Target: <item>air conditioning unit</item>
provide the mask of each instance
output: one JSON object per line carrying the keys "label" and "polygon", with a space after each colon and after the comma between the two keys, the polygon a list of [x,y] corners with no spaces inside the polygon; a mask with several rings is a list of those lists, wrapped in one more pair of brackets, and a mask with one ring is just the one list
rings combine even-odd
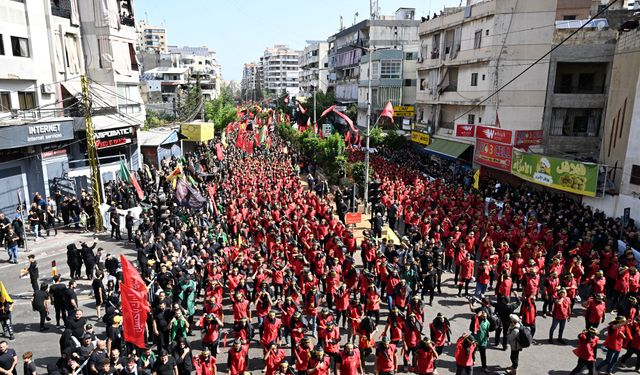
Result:
{"label": "air conditioning unit", "polygon": [[44,94],[54,94],[56,93],[56,89],[55,84],[42,84],[41,87],[41,93]]}

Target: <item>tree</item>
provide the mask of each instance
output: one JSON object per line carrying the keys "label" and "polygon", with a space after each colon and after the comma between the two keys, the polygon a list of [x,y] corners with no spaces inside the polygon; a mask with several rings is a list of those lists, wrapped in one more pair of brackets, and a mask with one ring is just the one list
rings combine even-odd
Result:
{"label": "tree", "polygon": [[369,138],[370,136],[370,147],[379,147],[383,145],[385,139],[385,135],[383,131],[378,126],[374,126],[376,127],[371,128]]}
{"label": "tree", "polygon": [[198,75],[196,79],[196,83],[191,85],[191,86],[187,91],[186,97],[183,97],[178,104],[178,118],[182,120],[187,120],[192,118],[197,115],[200,110],[200,106],[203,100],[202,92],[200,82],[200,76]]}
{"label": "tree", "polygon": [[205,121],[213,121],[215,125],[216,131],[220,131],[226,127],[231,122],[235,121],[236,117],[236,108],[234,104],[232,91],[227,85],[223,85],[217,98],[206,102],[204,110],[205,114]]}
{"label": "tree", "polygon": [[148,130],[150,129],[164,126],[176,120],[173,115],[162,112],[158,112],[148,109],[146,112],[146,117],[144,126],[143,130]]}

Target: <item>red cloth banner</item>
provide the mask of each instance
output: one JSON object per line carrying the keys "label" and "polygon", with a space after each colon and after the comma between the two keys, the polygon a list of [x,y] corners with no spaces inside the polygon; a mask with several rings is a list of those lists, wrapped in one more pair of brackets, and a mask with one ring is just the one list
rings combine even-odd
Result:
{"label": "red cloth banner", "polygon": [[134,266],[121,254],[120,259],[122,266],[123,282],[120,287],[121,291],[121,299],[123,319],[124,340],[140,348],[145,348],[146,344],[144,335],[146,330],[146,326],[147,316],[150,310],[147,287],[144,281]]}
{"label": "red cloth banner", "polygon": [[395,114],[392,103],[389,101],[388,101],[383,111],[381,112],[380,117],[386,117],[390,119],[393,123],[393,119],[395,115]]}
{"label": "red cloth banner", "polygon": [[223,160],[224,156],[224,153],[222,145],[219,142],[216,146],[217,156],[218,160]]}
{"label": "red cloth banner", "polygon": [[509,145],[504,145],[499,143],[486,141],[477,138],[476,141],[474,156],[474,161],[479,164],[496,169],[497,169],[511,173],[512,156],[513,147]]}
{"label": "red cloth banner", "polygon": [[471,138],[475,137],[476,130],[476,126],[471,124],[456,124],[456,137],[471,137]]}
{"label": "red cloth banner", "polygon": [[321,118],[326,116],[329,112],[333,111],[336,107],[335,103],[334,105],[331,106],[324,111],[322,113],[320,117],[321,117]]}
{"label": "red cloth banner", "polygon": [[492,142],[496,142],[511,145],[513,144],[513,131],[511,130],[497,128],[488,126],[478,125],[476,131],[476,135],[477,139],[481,139],[486,140]]}
{"label": "red cloth banner", "polygon": [[346,213],[345,218],[345,224],[348,225],[353,224],[357,224],[361,222],[362,220],[361,216],[363,215],[360,213],[348,212],[350,213]]}
{"label": "red cloth banner", "polygon": [[333,111],[339,116],[347,122],[347,123],[350,127],[352,131],[357,132],[357,130],[354,126],[353,122],[348,116],[343,113],[339,111],[334,109]]}
{"label": "red cloth banner", "polygon": [[351,138],[351,132],[349,131],[348,130],[345,136],[345,144],[348,145],[350,144]]}
{"label": "red cloth banner", "polygon": [[530,146],[539,145],[543,144],[544,134],[543,130],[516,130],[515,135],[515,147],[524,147],[528,148]]}

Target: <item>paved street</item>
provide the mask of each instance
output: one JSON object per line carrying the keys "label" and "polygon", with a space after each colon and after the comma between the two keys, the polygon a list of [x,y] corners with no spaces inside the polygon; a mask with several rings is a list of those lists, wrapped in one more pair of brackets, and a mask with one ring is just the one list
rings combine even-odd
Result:
{"label": "paved street", "polygon": [[[10,293],[15,296],[14,325],[16,340],[10,344],[20,355],[26,351],[33,351],[39,368],[44,371],[46,364],[55,362],[59,355],[59,341],[61,330],[54,328],[44,333],[39,333],[37,313],[31,310],[30,299],[31,291],[28,279],[18,279],[19,270],[27,265],[26,253],[21,253],[19,265],[1,264],[0,269],[2,279]],[[538,317],[536,337],[544,344],[527,348],[521,355],[521,374],[568,374],[575,364],[575,357],[571,352],[577,342],[576,338],[585,323],[581,317],[577,318],[573,318],[567,325],[565,336],[568,345],[549,345],[546,341],[551,319]],[[451,274],[445,274],[443,295],[436,297],[433,307],[426,307],[427,322],[433,319],[439,311],[450,319],[453,333],[452,340],[457,339],[461,333],[468,331],[471,314],[466,299],[456,297]],[[58,236],[42,240],[37,243],[30,242],[31,252],[37,255],[41,277],[50,280],[50,261],[56,259],[58,270],[68,281],[68,270],[65,259],[66,245],[71,242],[81,240],[91,243],[94,237],[90,234],[62,233]],[[96,328],[96,332],[103,332],[104,323],[96,321],[95,304],[90,294],[90,282],[86,280],[79,280],[79,301],[87,318]],[[510,364],[509,353],[492,346],[487,352],[489,368],[496,373]],[[98,239],[98,247],[104,247],[105,253],[134,255],[133,247],[121,243],[105,239]],[[453,346],[448,346],[444,355],[438,360],[439,374],[455,374],[453,358]],[[262,367],[261,350],[255,342],[250,352],[251,368],[255,374],[260,374]],[[222,349],[218,357],[219,369],[223,374],[226,370],[226,349]],[[232,314],[228,308],[225,312],[225,321],[227,328],[231,324]],[[367,362],[366,373],[373,373],[373,355]],[[199,340],[195,340],[193,348],[198,352]],[[378,340],[382,325],[374,336]],[[343,331],[342,344],[346,339],[346,332]],[[581,308],[575,312],[580,315]],[[482,371],[477,367],[476,372]],[[540,302],[537,307],[541,309]],[[427,326],[424,332],[428,332]]]}

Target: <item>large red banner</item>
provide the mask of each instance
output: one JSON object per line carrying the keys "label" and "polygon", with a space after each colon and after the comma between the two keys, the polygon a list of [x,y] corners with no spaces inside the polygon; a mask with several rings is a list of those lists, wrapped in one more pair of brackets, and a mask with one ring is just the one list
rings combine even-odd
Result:
{"label": "large red banner", "polygon": [[544,135],[543,130],[517,130],[515,133],[515,146],[523,146],[527,147],[536,145],[540,145],[543,143]]}
{"label": "large red banner", "polygon": [[489,167],[505,171],[510,173],[511,171],[512,158],[513,146],[505,145],[498,143],[485,141],[480,139],[476,139],[476,143],[474,155],[474,161],[479,164]]}
{"label": "large red banner", "polygon": [[475,137],[476,127],[475,125],[469,124],[456,124],[456,137]]}
{"label": "large red banner", "polygon": [[504,129],[493,127],[478,125],[476,131],[476,135],[477,139],[481,139],[493,142],[497,142],[509,145],[513,144],[513,130]]}
{"label": "large red banner", "polygon": [[123,319],[124,340],[140,348],[145,348],[146,344],[145,336],[147,316],[150,310],[148,298],[148,291],[145,283],[136,269],[122,254],[120,258],[122,266],[123,282],[120,287]]}

